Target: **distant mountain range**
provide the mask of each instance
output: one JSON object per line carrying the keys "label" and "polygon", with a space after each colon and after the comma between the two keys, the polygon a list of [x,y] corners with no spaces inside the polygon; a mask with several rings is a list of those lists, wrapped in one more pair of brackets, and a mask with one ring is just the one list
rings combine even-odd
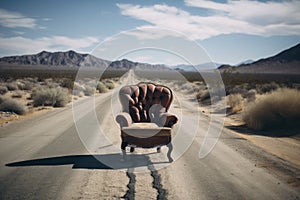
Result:
{"label": "distant mountain range", "polygon": [[253,61],[255,60],[249,59],[247,60],[246,60],[235,65],[236,66],[242,65],[245,64],[250,64],[256,61]]}
{"label": "distant mountain range", "polygon": [[300,74],[300,43],[271,57],[248,63],[243,63],[237,66],[226,65],[222,65],[217,68],[222,72],[226,72],[251,73],[262,73],[285,74]]}
{"label": "distant mountain range", "polygon": [[192,65],[182,64],[171,66],[170,67],[170,68],[180,71],[196,71],[196,69],[200,71],[203,70],[210,69],[214,69],[220,66],[221,64],[210,62],[206,63],[200,64],[194,66]]}
{"label": "distant mountain range", "polygon": [[109,61],[101,59],[89,54],[82,54],[71,50],[64,52],[51,52],[43,51],[37,54],[29,55],[4,57],[0,58],[0,64],[25,65],[39,65],[52,66],[75,67],[79,67],[83,66],[86,67],[90,67],[103,68],[104,69],[108,67],[112,69],[132,69],[155,70],[169,70],[168,66],[162,65],[151,65],[151,64],[135,62],[125,59],[114,61]]}
{"label": "distant mountain range", "polygon": [[43,51],[37,54],[32,55],[12,56],[0,58],[0,63],[8,64],[23,65],[37,65],[58,66],[78,67],[85,63],[88,66],[97,66],[95,65],[103,66],[107,66],[111,63],[110,62],[105,60],[99,59],[91,55],[87,54],[83,54],[77,53],[75,51],[69,50],[71,51],[63,52],[58,52],[50,53],[52,52]]}
{"label": "distant mountain range", "polygon": [[180,71],[195,71],[195,67],[198,70],[214,69],[216,68],[222,72],[254,73],[265,73],[300,74],[300,43],[295,46],[283,51],[276,55],[268,58],[261,59],[257,61],[247,60],[235,66],[229,65],[221,65],[213,62],[196,65],[195,66],[182,64],[168,67],[166,65],[160,64],[155,65],[144,63],[135,62],[125,59],[114,61],[109,61],[101,59],[89,54],[82,54],[71,50],[64,52],[51,52],[43,51],[37,54],[32,55],[14,56],[4,57],[0,58],[0,65],[5,65],[9,64],[14,65],[40,65],[51,66],[78,67],[89,67],[119,69],[123,69],[127,70],[130,69],[153,70],[168,70],[172,69]]}

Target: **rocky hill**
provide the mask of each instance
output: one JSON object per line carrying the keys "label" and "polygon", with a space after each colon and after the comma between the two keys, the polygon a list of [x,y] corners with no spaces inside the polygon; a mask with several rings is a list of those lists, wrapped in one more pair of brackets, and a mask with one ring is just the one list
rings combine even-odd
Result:
{"label": "rocky hill", "polygon": [[258,60],[249,64],[243,64],[236,66],[225,65],[221,65],[218,69],[222,72],[226,71],[244,73],[261,73],[282,74],[300,74],[300,43],[271,57]]}
{"label": "rocky hill", "polygon": [[129,69],[146,70],[169,70],[169,68],[167,66],[163,65],[158,65],[160,64],[155,65],[144,63],[135,62],[125,59],[120,60],[114,61],[110,63],[109,67],[113,69]]}
{"label": "rocky hill", "polygon": [[182,64],[171,66],[172,69],[180,71],[184,71],[195,72],[196,70],[201,71],[209,69],[214,69],[219,66],[220,66],[220,64],[211,62],[206,62],[208,63],[204,63],[196,65],[195,66],[186,64]]}
{"label": "rocky hill", "polygon": [[169,70],[165,65],[154,65],[143,63],[134,62],[129,60],[125,59],[114,61],[109,61],[101,59],[89,54],[82,54],[71,50],[64,52],[51,52],[43,51],[37,54],[30,55],[16,56],[12,56],[0,58],[0,64],[3,65],[7,64],[18,65],[33,65],[31,66],[38,65],[52,66],[73,67],[82,67],[80,66],[89,67],[105,68],[108,67],[114,69],[132,69],[155,70]]}
{"label": "rocky hill", "polygon": [[83,65],[88,66],[107,66],[111,63],[110,62],[105,60],[100,59],[88,54],[84,54],[76,53],[75,51],[69,50],[71,51],[63,52],[51,52],[43,51],[37,54],[31,55],[16,56],[12,56],[0,58],[0,63],[4,64],[25,65],[40,65],[55,66],[59,66],[78,67]]}

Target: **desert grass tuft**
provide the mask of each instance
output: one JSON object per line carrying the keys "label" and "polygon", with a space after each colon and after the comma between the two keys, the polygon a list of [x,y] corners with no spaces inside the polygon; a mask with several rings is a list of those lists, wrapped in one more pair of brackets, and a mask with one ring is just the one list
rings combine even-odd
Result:
{"label": "desert grass tuft", "polygon": [[115,87],[115,82],[114,84],[113,80],[108,79],[104,79],[103,81],[102,79],[103,84],[110,90],[110,89],[114,89]]}
{"label": "desert grass tuft", "polygon": [[8,112],[12,112],[21,115],[26,114],[27,110],[25,106],[20,102],[11,98],[7,97],[0,97],[0,111]]}
{"label": "desert grass tuft", "polygon": [[18,89],[18,86],[16,82],[10,82],[12,83],[7,83],[7,85],[6,86],[9,91],[14,91]]}
{"label": "desert grass tuft", "polygon": [[90,96],[94,95],[96,88],[92,86],[86,85],[85,88],[84,92],[83,90],[85,96]]}
{"label": "desert grass tuft", "polygon": [[66,106],[66,104],[70,101],[70,97],[67,89],[59,87],[55,88],[40,87],[33,91],[32,96],[34,106],[45,106],[62,107]]}
{"label": "desert grass tuft", "polygon": [[228,98],[227,103],[230,107],[232,111],[232,113],[236,113],[242,110],[243,108],[243,98],[241,94],[232,94],[228,95]]}
{"label": "desert grass tuft", "polygon": [[257,89],[258,93],[263,94],[271,92],[276,90],[280,88],[280,87],[277,83],[274,82],[262,84],[257,85],[256,91]]}
{"label": "desert grass tuft", "polygon": [[2,85],[0,85],[0,94],[2,95],[8,92],[8,90],[6,86]]}
{"label": "desert grass tuft", "polygon": [[266,94],[259,99],[252,103],[248,104],[243,114],[243,119],[247,125],[247,126],[256,130],[270,130],[286,128],[287,129],[292,128],[299,125],[300,121],[300,91],[293,89],[283,88]]}
{"label": "desert grass tuft", "polygon": [[108,89],[104,83],[100,82],[98,82],[97,87],[97,91],[98,89],[99,93],[103,93],[108,92]]}
{"label": "desert grass tuft", "polygon": [[11,98],[22,98],[23,94],[22,91],[18,90],[17,90],[13,92],[11,96],[13,97]]}

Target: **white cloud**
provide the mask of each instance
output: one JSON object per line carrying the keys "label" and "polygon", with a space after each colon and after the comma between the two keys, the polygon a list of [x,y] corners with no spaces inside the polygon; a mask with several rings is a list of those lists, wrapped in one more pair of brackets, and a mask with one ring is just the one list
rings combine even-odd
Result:
{"label": "white cloud", "polygon": [[[299,24],[300,20],[300,1],[297,0],[276,2],[274,1],[267,1],[265,2],[249,0],[230,0],[225,3],[217,3],[212,1],[204,0],[185,0],[186,5],[195,7],[211,9],[217,11],[222,11],[224,16],[228,16],[237,19],[249,22],[250,23],[262,25],[281,24],[288,24],[292,25],[295,24]],[[215,13],[220,15],[222,13]]]}
{"label": "white cloud", "polygon": [[43,21],[51,21],[53,19],[49,18],[42,18]]}
{"label": "white cloud", "polygon": [[11,31],[14,33],[18,35],[22,35],[26,33],[22,31]]}
{"label": "white cloud", "polygon": [[157,27],[170,29],[183,33],[192,39],[204,39],[221,34],[240,33],[268,36],[275,35],[292,35],[300,33],[300,1],[276,2],[263,2],[243,0],[229,1],[226,3],[217,3],[212,1],[202,0],[185,0],[186,6],[191,6],[214,10],[213,14],[207,16],[191,15],[190,13],[172,6],[158,4],[151,6],[146,6],[126,4],[116,4],[121,10],[121,14],[132,17],[139,20],[143,20],[151,24],[138,27],[138,30],[136,36],[142,39],[149,39],[167,36],[167,31],[157,33],[151,32],[142,32],[144,27]]}
{"label": "white cloud", "polygon": [[37,27],[36,20],[32,18],[28,17],[25,16],[19,13],[15,12],[8,11],[3,9],[0,9],[0,25],[5,27],[12,28],[20,27],[25,28],[31,28],[29,29],[35,28]]}
{"label": "white cloud", "polygon": [[98,39],[94,37],[76,38],[71,38],[63,36],[43,37],[35,39],[26,38],[19,36],[17,37],[11,37],[7,38],[3,37],[0,37],[0,56],[12,55],[29,54],[40,52],[41,50],[52,51],[59,51],[70,50],[70,49],[81,52],[85,51],[86,48],[91,48],[99,43]]}
{"label": "white cloud", "polygon": [[170,36],[179,37],[180,35],[180,33],[177,34],[177,32],[173,30],[168,31],[168,29],[163,29],[156,26],[146,25],[145,26],[141,26],[136,28],[136,30],[124,31],[120,32],[123,34],[134,36],[139,39],[141,40],[154,39],[158,39],[166,36]]}

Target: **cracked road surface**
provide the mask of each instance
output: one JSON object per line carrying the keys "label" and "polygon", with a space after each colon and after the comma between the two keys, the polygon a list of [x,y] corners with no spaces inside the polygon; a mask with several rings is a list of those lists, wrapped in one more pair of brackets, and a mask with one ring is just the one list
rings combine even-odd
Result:
{"label": "cracked road surface", "polygon": [[[157,156],[155,149],[144,150],[138,148],[134,154],[128,153],[129,161],[121,162],[119,129],[112,119],[103,114],[109,112],[111,102],[110,93],[98,95],[95,99],[96,111],[98,119],[104,126],[106,137],[112,141],[113,145],[104,144],[97,140],[95,144],[98,149],[94,153],[86,149],[77,132],[73,119],[71,106],[64,108],[50,111],[43,115],[36,116],[20,121],[12,123],[0,128],[0,199],[151,199],[300,199],[299,179],[300,175],[298,168],[259,149],[246,140],[224,130],[217,144],[211,153],[203,159],[198,159],[199,149],[208,128],[208,120],[204,117],[200,119],[200,126],[197,136],[186,153],[170,165],[160,169],[154,163],[151,156]],[[91,112],[86,111],[85,103],[89,99],[83,99],[76,103],[83,113],[81,117],[82,122],[88,125],[83,130],[89,130],[88,124]],[[112,169],[104,163],[99,162],[98,159],[114,159],[114,162],[119,163],[118,169]],[[164,160],[167,148],[163,146],[161,155]],[[119,152],[111,153],[111,149],[115,144]],[[131,166],[133,158],[135,163],[137,168]],[[143,167],[143,172],[139,171],[138,167]],[[98,152],[107,152],[108,156]]]}

